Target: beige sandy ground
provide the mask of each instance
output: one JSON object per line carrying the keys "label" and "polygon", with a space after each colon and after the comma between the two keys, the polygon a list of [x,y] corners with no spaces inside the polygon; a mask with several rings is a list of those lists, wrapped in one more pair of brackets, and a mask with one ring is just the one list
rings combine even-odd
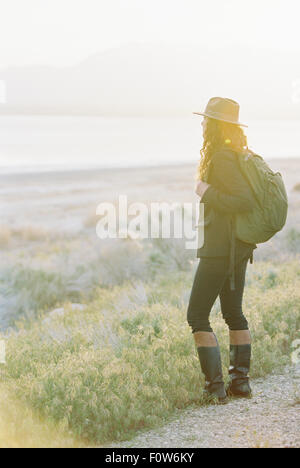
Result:
{"label": "beige sandy ground", "polygon": [[254,395],[252,399],[232,399],[227,405],[193,408],[177,412],[169,423],[161,428],[141,433],[131,441],[110,445],[110,447],[183,448],[300,448],[300,366],[294,366],[285,370],[282,374],[269,376],[265,378],[255,380],[252,384]]}
{"label": "beige sandy ground", "polygon": [[[102,202],[117,202],[120,194],[127,195],[129,203],[158,201],[163,202],[196,202],[197,198],[194,192],[194,178],[197,160],[194,165],[185,165],[144,168],[94,170],[29,174],[0,175],[1,215],[1,224],[8,224],[14,226],[34,225],[49,229],[74,233],[83,228],[87,219],[94,214],[98,204]],[[300,180],[300,158],[283,160],[277,159],[269,162],[274,171],[281,171],[289,193],[293,198],[292,202],[299,208],[300,204],[300,192],[295,194],[292,189]]]}

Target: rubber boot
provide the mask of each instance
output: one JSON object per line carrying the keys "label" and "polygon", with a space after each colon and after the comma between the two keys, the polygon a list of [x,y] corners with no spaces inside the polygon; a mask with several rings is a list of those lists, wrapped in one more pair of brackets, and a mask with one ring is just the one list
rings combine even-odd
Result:
{"label": "rubber boot", "polygon": [[201,368],[203,373],[205,377],[205,388],[204,393],[211,395],[218,398],[219,403],[226,403],[227,396],[224,385],[222,370],[220,351],[219,346],[213,347],[197,347]]}
{"label": "rubber boot", "polygon": [[230,361],[229,376],[230,380],[229,385],[227,389],[227,396],[251,397],[252,392],[249,383],[249,378],[248,374],[250,369],[251,351],[251,344],[245,344],[243,345],[230,345]]}

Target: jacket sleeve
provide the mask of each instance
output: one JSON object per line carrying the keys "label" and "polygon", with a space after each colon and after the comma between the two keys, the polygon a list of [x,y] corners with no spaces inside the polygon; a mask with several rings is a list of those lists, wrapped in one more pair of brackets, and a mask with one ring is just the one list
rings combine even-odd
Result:
{"label": "jacket sleeve", "polygon": [[211,183],[210,187],[205,192],[201,199],[201,203],[204,203],[223,213],[232,214],[249,211],[253,209],[256,203],[251,189],[247,181],[240,170],[234,155],[219,152],[221,153],[215,154],[212,163],[212,168],[210,177]]}

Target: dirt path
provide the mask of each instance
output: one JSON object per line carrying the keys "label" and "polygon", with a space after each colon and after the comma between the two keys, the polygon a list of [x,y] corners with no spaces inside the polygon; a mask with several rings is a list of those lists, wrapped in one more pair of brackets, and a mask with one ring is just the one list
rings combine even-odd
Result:
{"label": "dirt path", "polygon": [[254,395],[251,400],[231,400],[226,406],[211,406],[185,410],[177,413],[168,424],[161,428],[141,433],[132,440],[124,443],[111,445],[111,447],[188,448],[202,448],[209,447],[213,448],[266,447],[300,447],[300,366],[293,366],[281,374],[255,380],[252,384]]}

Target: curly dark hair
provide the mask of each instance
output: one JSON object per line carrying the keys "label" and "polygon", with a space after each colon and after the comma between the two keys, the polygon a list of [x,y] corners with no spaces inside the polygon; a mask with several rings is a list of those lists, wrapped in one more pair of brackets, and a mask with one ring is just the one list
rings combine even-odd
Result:
{"label": "curly dark hair", "polygon": [[203,147],[200,151],[201,156],[196,177],[198,179],[205,180],[212,155],[217,151],[225,147],[239,152],[243,152],[248,150],[247,138],[242,128],[238,125],[210,118],[207,118],[207,122],[204,137]]}

